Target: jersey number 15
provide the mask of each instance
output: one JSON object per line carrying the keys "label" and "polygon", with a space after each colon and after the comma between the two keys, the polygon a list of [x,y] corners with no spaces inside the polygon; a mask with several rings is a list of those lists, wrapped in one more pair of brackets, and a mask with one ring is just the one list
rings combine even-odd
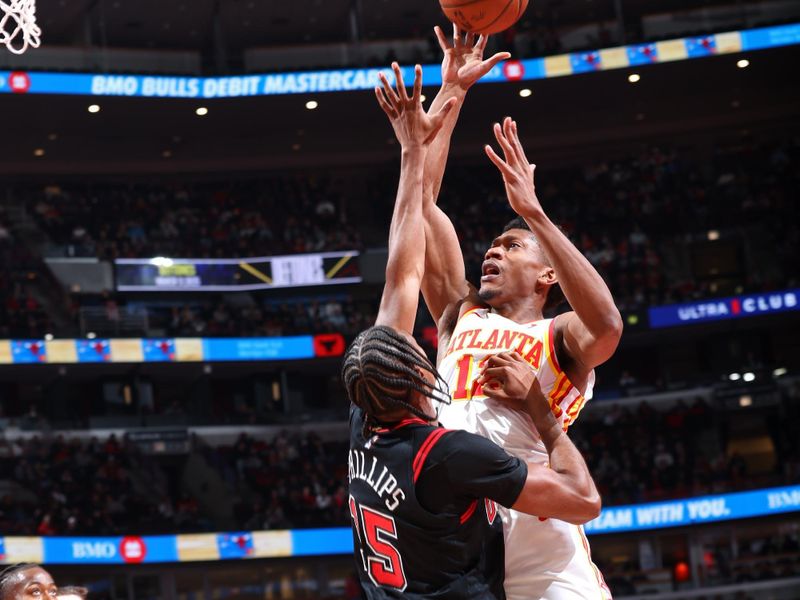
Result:
{"label": "jersey number 15", "polygon": [[354,526],[361,546],[360,550],[362,566],[375,585],[393,588],[402,591],[407,587],[407,581],[403,569],[402,559],[396,547],[392,544],[391,540],[397,540],[397,531],[394,518],[370,507],[357,505],[352,495],[349,499],[349,507]]}

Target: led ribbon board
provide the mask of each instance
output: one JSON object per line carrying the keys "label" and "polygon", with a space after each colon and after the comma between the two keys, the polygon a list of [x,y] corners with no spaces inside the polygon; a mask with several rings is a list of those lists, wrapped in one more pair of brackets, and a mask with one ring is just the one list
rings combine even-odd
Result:
{"label": "led ribbon board", "polygon": [[176,259],[161,257],[146,259],[118,259],[114,262],[116,274],[116,287],[118,291],[127,292],[147,291],[188,292],[206,291],[213,292],[261,290],[265,289],[360,283],[362,279],[359,268],[357,251],[348,251],[267,257],[219,259]]}
{"label": "led ribbon board", "polygon": [[[145,76],[130,74],[77,74],[46,72],[0,71],[0,93],[63,94],[94,96],[116,96],[162,98],[199,98],[206,99],[370,90],[381,83],[377,75],[383,71],[392,82],[394,77],[391,69],[346,69],[335,70],[279,73],[210,78],[194,77]],[[800,23],[683,38],[532,59],[508,61],[497,66],[478,83],[491,83],[533,80],[653,64],[800,44]],[[440,64],[423,66],[425,86],[441,85]],[[402,67],[405,81],[413,81],[413,67]]]}
{"label": "led ribbon board", "polygon": [[800,288],[769,293],[755,294],[656,307],[648,309],[650,325],[653,329],[696,323],[733,319],[800,310]]}
{"label": "led ribbon board", "polygon": [[0,340],[0,365],[43,364],[186,362],[297,360],[341,356],[345,352],[345,338],[339,333],[283,337],[222,338],[155,338],[106,339]]}
{"label": "led ribbon board", "polygon": [[[347,555],[353,553],[353,539],[350,527],[316,529],[232,532],[152,536],[96,537],[0,537],[0,563],[32,562],[43,564],[122,564],[186,562],[305,556]],[[587,534],[618,533],[692,525],[753,517],[760,517],[800,511],[800,486],[784,487],[647,504],[604,508],[599,517],[584,526]]]}

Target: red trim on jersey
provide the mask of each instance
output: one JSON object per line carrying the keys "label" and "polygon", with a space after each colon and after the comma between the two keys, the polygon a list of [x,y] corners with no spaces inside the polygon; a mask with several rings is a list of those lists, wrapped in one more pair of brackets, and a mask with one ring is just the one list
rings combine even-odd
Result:
{"label": "red trim on jersey", "polygon": [[474,500],[460,517],[460,524],[464,524],[474,513],[476,509],[478,500]]}
{"label": "red trim on jersey", "polygon": [[413,417],[411,418],[404,419],[393,425],[389,430],[395,430],[405,426],[413,424],[417,424],[428,425],[429,423],[418,417]]}
{"label": "red trim on jersey", "polygon": [[420,447],[412,463],[413,475],[413,481],[415,484],[421,472],[422,467],[430,451],[443,435],[449,431],[449,430],[441,428],[437,428],[429,434]]}
{"label": "red trim on jersey", "polygon": [[[457,324],[463,319],[472,313],[473,313],[479,310],[487,308],[484,306],[473,306],[473,307],[467,310],[457,319],[456,324]],[[454,331],[455,333],[455,328]]]}
{"label": "red trim on jersey", "polygon": [[582,527],[577,525],[580,538],[588,560],[591,567],[596,577],[596,581],[601,589],[601,591],[604,591],[608,593],[608,598],[612,597],[610,589],[606,583],[601,572],[593,562],[591,558],[591,550],[589,544]]}
{"label": "red trim on jersey", "polygon": [[555,349],[554,341],[555,333],[555,319],[552,319],[549,325],[548,338],[549,354],[552,360],[553,365],[554,365],[559,373],[563,371],[561,368],[558,361]]}

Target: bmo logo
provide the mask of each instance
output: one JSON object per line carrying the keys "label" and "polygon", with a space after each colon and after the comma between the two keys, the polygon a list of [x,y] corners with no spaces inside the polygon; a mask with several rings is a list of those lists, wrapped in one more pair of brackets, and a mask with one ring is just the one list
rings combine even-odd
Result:
{"label": "bmo logo", "polygon": [[523,64],[519,61],[513,60],[508,60],[503,65],[503,72],[507,80],[512,81],[517,81],[522,79],[525,74],[525,69]]}
{"label": "bmo logo", "polygon": [[72,543],[72,552],[73,558],[86,560],[93,559],[102,559],[109,560],[115,558],[117,554],[116,545],[109,541],[77,541]]}
{"label": "bmo logo", "polygon": [[75,561],[98,562],[122,562],[135,564],[143,562],[146,556],[147,548],[142,538],[136,536],[124,537],[117,543],[111,539],[88,540],[73,541],[71,545],[72,557]]}
{"label": "bmo logo", "polygon": [[29,75],[24,72],[12,72],[9,76],[9,86],[14,93],[26,93],[29,91],[31,84]]}
{"label": "bmo logo", "polygon": [[141,563],[145,558],[147,550],[146,546],[143,540],[139,537],[130,536],[131,537],[124,537],[120,543],[120,554],[123,560],[127,563]]}

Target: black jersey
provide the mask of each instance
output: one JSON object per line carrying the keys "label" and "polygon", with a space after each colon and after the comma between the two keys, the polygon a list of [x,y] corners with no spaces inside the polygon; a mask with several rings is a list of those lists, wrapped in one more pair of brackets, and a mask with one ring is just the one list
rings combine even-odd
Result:
{"label": "black jersey", "polygon": [[361,409],[353,408],[350,415],[349,488],[349,507],[353,523],[355,557],[361,585],[367,598],[503,599],[504,553],[502,526],[495,502],[508,507],[517,500],[527,476],[527,465],[485,438],[463,431],[453,431],[433,426],[420,419],[408,419],[376,432],[368,440],[363,437],[363,415]]}

